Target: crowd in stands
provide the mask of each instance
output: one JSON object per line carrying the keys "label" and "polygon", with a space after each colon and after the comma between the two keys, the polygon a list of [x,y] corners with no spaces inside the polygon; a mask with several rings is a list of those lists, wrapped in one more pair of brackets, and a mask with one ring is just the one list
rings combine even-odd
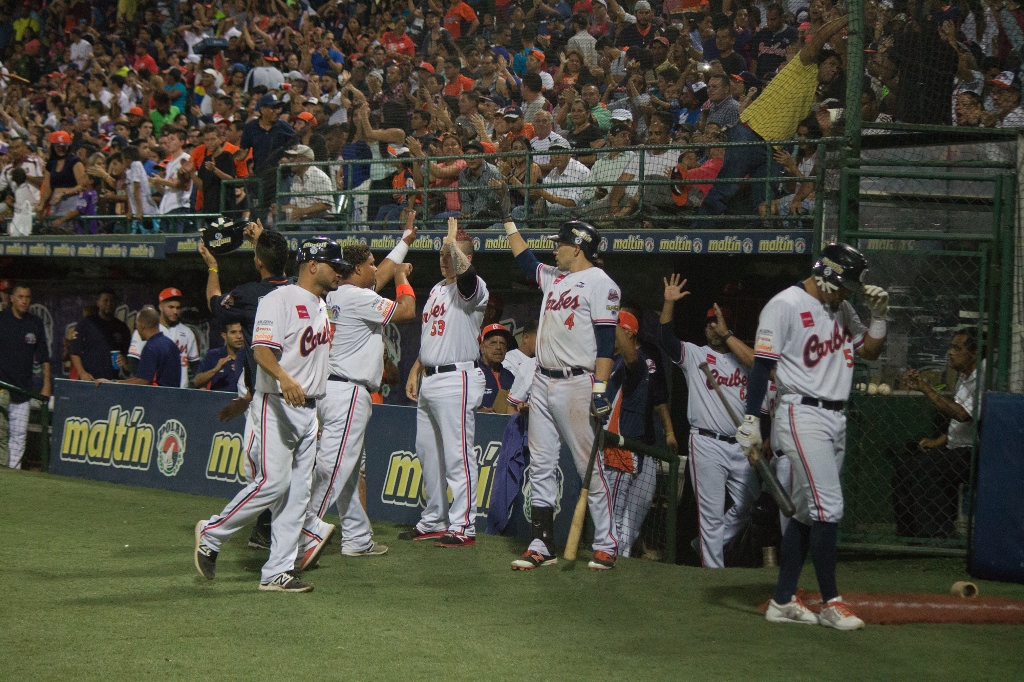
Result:
{"label": "crowd in stands", "polygon": [[[436,222],[455,214],[483,229],[499,221],[496,185],[510,185],[517,218],[576,215],[596,220],[634,215],[807,212],[814,193],[815,148],[799,141],[843,134],[848,59],[842,9],[828,0],[769,2],[761,0],[642,0],[623,6],[616,0],[384,0],[372,3],[308,0],[217,0],[211,5],[142,0],[28,0],[3,3],[0,13],[0,211],[9,233],[182,232],[203,224],[188,214],[275,215],[283,227],[317,229],[344,216],[357,229],[395,227],[409,208]],[[1008,127],[1024,124],[1018,72],[1024,38],[1024,10],[1014,0],[953,3],[865,0],[862,113],[866,133],[883,122]],[[766,133],[795,141],[774,151],[729,159],[722,142],[763,140]],[[773,174],[772,197],[714,181],[724,169],[727,178]],[[601,149],[649,145],[642,153]],[[777,80],[795,60],[807,66]],[[781,109],[783,125],[765,121]]]}

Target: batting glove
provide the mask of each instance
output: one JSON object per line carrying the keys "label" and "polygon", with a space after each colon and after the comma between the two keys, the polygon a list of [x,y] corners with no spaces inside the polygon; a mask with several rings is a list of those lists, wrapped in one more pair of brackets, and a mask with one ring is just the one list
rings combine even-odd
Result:
{"label": "batting glove", "polygon": [[754,447],[758,447],[762,442],[759,417],[752,415],[745,415],[742,425],[738,428],[735,436],[737,443],[741,445],[744,450]]}
{"label": "batting glove", "polygon": [[503,183],[499,190],[499,208],[503,223],[513,222],[512,211],[512,204],[508,185]]}
{"label": "batting glove", "polygon": [[606,387],[606,382],[595,381],[593,386],[591,412],[591,416],[604,422],[607,418],[611,410],[611,406],[605,395]]}
{"label": "batting glove", "polygon": [[889,294],[885,290],[878,286],[872,285],[865,285],[863,291],[866,303],[871,313],[872,318],[881,319],[885,319],[888,308],[888,302]]}

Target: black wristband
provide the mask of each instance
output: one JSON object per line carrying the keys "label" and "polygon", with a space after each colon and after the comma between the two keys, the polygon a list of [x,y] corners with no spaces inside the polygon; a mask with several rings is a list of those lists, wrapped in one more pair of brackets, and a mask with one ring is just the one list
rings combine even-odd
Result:
{"label": "black wristband", "polygon": [[730,331],[728,331],[722,338],[722,342],[725,343],[727,342],[729,338],[733,337],[735,335]]}

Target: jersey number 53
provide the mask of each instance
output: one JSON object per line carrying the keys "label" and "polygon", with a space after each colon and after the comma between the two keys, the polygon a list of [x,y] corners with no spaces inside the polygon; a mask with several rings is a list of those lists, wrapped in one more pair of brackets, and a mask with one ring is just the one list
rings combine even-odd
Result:
{"label": "jersey number 53", "polygon": [[434,320],[431,325],[430,336],[443,336],[445,328],[445,322],[442,318],[441,320]]}

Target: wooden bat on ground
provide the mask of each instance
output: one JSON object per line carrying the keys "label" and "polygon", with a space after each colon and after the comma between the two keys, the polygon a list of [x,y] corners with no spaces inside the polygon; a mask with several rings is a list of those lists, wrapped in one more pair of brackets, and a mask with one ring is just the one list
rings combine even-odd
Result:
{"label": "wooden bat on ground", "polygon": [[604,439],[604,430],[600,420],[592,419],[595,433],[594,441],[579,497],[574,511],[563,558],[568,561],[575,561],[585,519],[589,494],[589,490],[598,452],[603,447]]}
{"label": "wooden bat on ground", "polygon": [[[767,483],[771,495],[777,504],[781,513],[787,517],[791,517],[795,512],[795,507],[789,496],[781,487],[778,481],[769,468],[766,462],[756,448],[749,448],[745,454],[748,460],[760,475],[761,479]],[[742,425],[742,421],[729,404],[720,386],[711,371],[707,362],[702,362],[699,366],[721,401],[727,412],[737,428]]]}

